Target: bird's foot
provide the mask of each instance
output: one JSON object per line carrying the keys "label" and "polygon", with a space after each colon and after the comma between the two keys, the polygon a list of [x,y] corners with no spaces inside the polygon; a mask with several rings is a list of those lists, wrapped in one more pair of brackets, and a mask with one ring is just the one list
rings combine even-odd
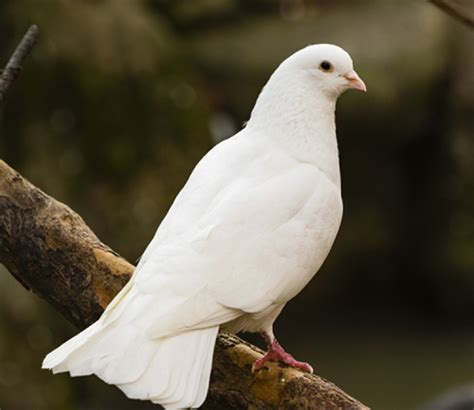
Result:
{"label": "bird's foot", "polygon": [[252,367],[252,371],[256,371],[260,369],[265,366],[268,361],[278,361],[292,367],[298,368],[304,371],[309,373],[313,373],[313,369],[309,364],[305,362],[301,362],[294,359],[292,355],[286,352],[275,338],[268,346],[268,351],[262,358],[255,361]]}

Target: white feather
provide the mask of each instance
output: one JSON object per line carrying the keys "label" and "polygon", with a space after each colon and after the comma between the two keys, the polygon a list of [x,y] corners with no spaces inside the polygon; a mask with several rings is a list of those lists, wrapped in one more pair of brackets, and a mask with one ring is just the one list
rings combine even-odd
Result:
{"label": "white feather", "polygon": [[[149,400],[169,408],[199,407],[207,396],[215,339],[220,326],[235,331],[272,331],[272,325],[286,303],[300,291],[318,270],[329,252],[338,230],[342,214],[337,142],[335,136],[334,110],[337,97],[347,87],[343,74],[352,70],[352,60],[341,48],[328,45],[315,45],[298,52],[281,64],[260,94],[246,128],[230,139],[217,145],[199,162],[145,251],[130,282],[113,300],[99,321],[48,355],[42,366],[57,372],[68,371],[74,376],[95,374],[108,383],[115,384],[130,398]],[[332,61],[334,70],[330,73],[321,73],[317,66],[324,60]]]}

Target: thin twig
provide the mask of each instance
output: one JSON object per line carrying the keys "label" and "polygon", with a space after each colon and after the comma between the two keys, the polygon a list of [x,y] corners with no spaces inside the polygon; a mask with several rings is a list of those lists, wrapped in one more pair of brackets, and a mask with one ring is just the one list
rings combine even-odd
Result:
{"label": "thin twig", "polygon": [[22,69],[22,66],[26,58],[30,53],[37,41],[39,36],[39,31],[37,25],[31,25],[20,43],[17,47],[1,74],[0,79],[0,106],[3,104],[8,90],[13,82],[18,76]]}
{"label": "thin twig", "polygon": [[456,1],[450,0],[430,0],[432,3],[448,14],[472,28],[474,28],[474,14],[472,11],[468,10],[460,5]]}

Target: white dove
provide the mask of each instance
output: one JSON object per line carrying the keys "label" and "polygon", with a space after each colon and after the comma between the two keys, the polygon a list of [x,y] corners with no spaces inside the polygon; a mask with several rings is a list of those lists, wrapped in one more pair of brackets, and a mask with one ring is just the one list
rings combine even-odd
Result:
{"label": "white dove", "polygon": [[353,69],[352,60],[346,51],[332,44],[310,45],[290,56],[277,68],[260,94],[245,128],[232,137],[217,145],[198,163],[147,247],[130,281],[112,301],[99,320],[52,352],[44,360],[42,367],[77,376],[95,374],[107,383],[116,385],[130,398],[148,400],[168,408],[200,407],[207,396],[215,341],[219,329],[229,332],[261,332],[268,346],[267,354],[253,365],[256,371],[269,360],[280,361],[307,371],[313,370],[308,364],[297,361],[280,346],[273,333],[273,324],[287,302],[300,292],[319,269],[329,252],[340,225],[342,213],[338,151],[335,129],[335,107],[338,96],[349,87],[366,91],[365,85]]}

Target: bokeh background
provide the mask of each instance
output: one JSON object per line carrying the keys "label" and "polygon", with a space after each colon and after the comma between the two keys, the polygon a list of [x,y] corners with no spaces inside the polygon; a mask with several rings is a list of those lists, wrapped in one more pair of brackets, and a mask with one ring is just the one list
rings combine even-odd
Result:
{"label": "bokeh background", "polygon": [[[298,357],[310,361],[318,373],[374,409],[417,409],[446,392],[474,384],[474,103],[474,33],[425,0],[305,0],[119,0],[1,0],[0,5],[0,65],[4,65],[31,22],[40,25],[41,40],[9,95],[0,119],[0,157],[49,194],[76,209],[103,241],[131,261],[138,258],[198,159],[217,142],[233,134],[248,117],[260,89],[280,60],[309,43],[327,42],[339,44],[351,53],[357,70],[368,86],[368,94],[349,92],[338,103],[337,119],[345,206],[344,220],[332,254],[316,278],[286,309],[275,326],[283,345]],[[142,404],[125,399],[119,391],[93,378],[73,379],[39,370],[42,357],[77,331],[35,295],[26,291],[0,266],[0,409],[142,409]]]}

